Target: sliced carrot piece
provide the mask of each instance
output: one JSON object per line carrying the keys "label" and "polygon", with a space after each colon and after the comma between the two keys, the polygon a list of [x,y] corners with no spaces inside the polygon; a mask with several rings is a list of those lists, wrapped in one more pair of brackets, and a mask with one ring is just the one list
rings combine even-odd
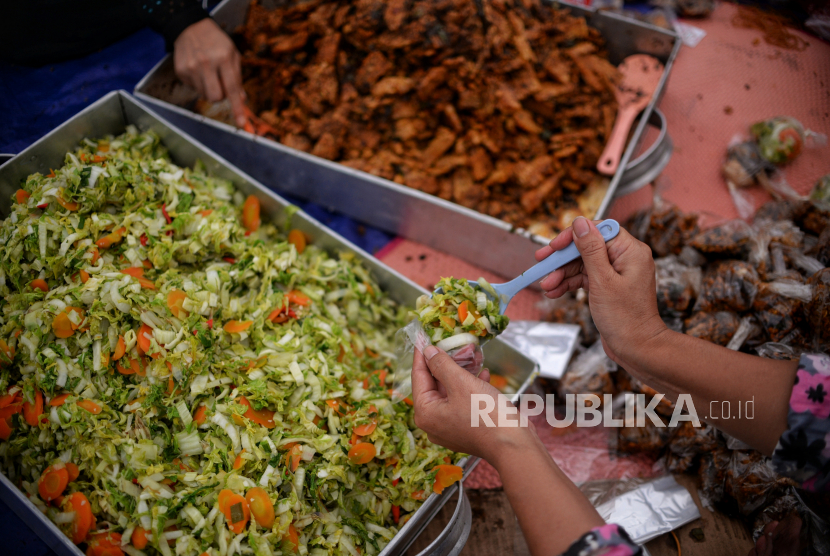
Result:
{"label": "sliced carrot piece", "polygon": [[248,407],[248,409],[243,416],[269,429],[273,429],[276,425],[274,419],[274,412],[264,408],[259,410],[255,410],[244,396],[239,398],[239,403]]}
{"label": "sliced carrot piece", "polygon": [[12,347],[7,344],[5,340],[0,339],[0,366],[7,363],[11,363],[14,359],[15,351]]}
{"label": "sliced carrot piece", "polygon": [[68,393],[65,393],[59,395],[55,397],[50,400],[49,405],[53,407],[57,407],[61,406],[65,403],[67,398],[72,394]]}
{"label": "sliced carrot piece", "polygon": [[78,478],[80,471],[77,465],[71,462],[67,462],[65,465],[68,473],[69,482],[73,482]]}
{"label": "sliced carrot piece", "polygon": [[120,242],[123,238],[123,234],[126,232],[126,228],[120,227],[106,236],[96,241],[97,247],[102,248],[108,248],[115,244]]}
{"label": "sliced carrot piece", "polygon": [[143,277],[138,277],[137,280],[143,289],[147,289],[154,290],[156,289],[155,283],[152,281],[148,279]]}
{"label": "sliced carrot piece", "polygon": [[378,376],[378,383],[381,388],[384,387],[386,379],[388,372],[386,369],[380,369],[372,372],[370,376],[364,379],[363,384],[364,389],[368,389],[372,386],[374,386],[374,382],[372,381],[371,377]]}
{"label": "sliced carrot piece", "polygon": [[93,414],[100,414],[102,410],[100,406],[91,400],[87,399],[77,401],[77,405],[83,409]]}
{"label": "sliced carrot piece", "polygon": [[[367,423],[358,425],[353,428],[354,435],[362,436],[367,436],[371,434],[376,429],[377,425],[377,419],[370,417],[370,421]],[[368,412],[370,416],[377,413],[377,408],[373,405],[369,405]]]}
{"label": "sliced carrot piece", "polygon": [[245,452],[244,448],[236,457],[232,467],[235,471],[241,468],[244,464],[246,460],[242,457]]}
{"label": "sliced carrot piece", "polygon": [[419,491],[415,491],[409,496],[413,499],[418,500],[422,500],[426,499],[426,493],[422,490],[417,490]]}
{"label": "sliced carrot piece", "polygon": [[211,214],[213,213],[213,209],[207,209],[200,212],[200,214],[201,216],[206,218],[207,217]]}
{"label": "sliced carrot piece", "polygon": [[38,482],[38,491],[41,497],[44,501],[48,502],[53,500],[62,494],[69,482],[69,474],[64,464],[60,464],[59,467],[53,466],[48,467],[42,474]]}
{"label": "sliced carrot piece", "polygon": [[115,349],[112,356],[113,361],[122,358],[126,351],[126,345],[123,336],[119,335]]}
{"label": "sliced carrot piece", "polygon": [[261,223],[260,216],[260,201],[255,195],[249,195],[245,201],[242,210],[242,221],[243,227],[250,232],[254,232],[259,228]]}
{"label": "sliced carrot piece", "polygon": [[35,390],[35,403],[24,402],[22,410],[25,422],[33,427],[37,426],[39,421],[39,417],[43,412],[44,403],[42,394],[39,390]]}
{"label": "sliced carrot piece", "polygon": [[290,443],[286,445],[287,449],[290,445],[290,448],[286,457],[286,466],[293,472],[295,472],[299,466],[301,460],[303,449],[302,451],[302,446],[296,443]]}
{"label": "sliced carrot piece", "polygon": [[11,424],[11,418],[0,418],[0,439],[5,440],[9,439],[13,431]]}
{"label": "sliced carrot piece", "polygon": [[489,381],[491,385],[500,390],[507,386],[508,382],[506,378],[500,375],[491,373]]}
{"label": "sliced carrot piece", "polygon": [[454,465],[439,465],[435,467],[436,471],[435,481],[433,487],[433,493],[441,494],[445,488],[450,486],[461,479],[463,475],[463,471],[461,467]]}
{"label": "sliced carrot piece", "polygon": [[207,405],[200,405],[197,409],[193,418],[194,422],[195,422],[199,425],[203,425],[206,421],[206,417]]}
{"label": "sliced carrot piece", "polygon": [[30,197],[29,193],[22,189],[18,189],[15,194],[15,198],[17,202],[17,203],[22,204],[26,202]]}
{"label": "sliced carrot piece", "polygon": [[292,522],[288,530],[282,539],[282,548],[283,552],[299,553],[299,536],[298,532]]}
{"label": "sliced carrot piece", "polygon": [[100,254],[97,248],[98,247],[92,247],[89,251],[92,253],[91,264],[95,265],[100,258]]}
{"label": "sliced carrot piece", "polygon": [[131,536],[131,542],[136,549],[142,550],[146,547],[151,537],[148,531],[138,525],[134,530]]}
{"label": "sliced carrot piece", "polygon": [[66,312],[64,311],[55,316],[52,322],[52,327],[53,331],[58,338],[67,338],[72,336],[74,332],[71,322]]}
{"label": "sliced carrot piece", "polygon": [[183,308],[183,303],[187,296],[183,291],[172,289],[167,296],[167,304],[173,315],[177,318],[182,318],[183,316],[187,316],[187,312]]}
{"label": "sliced carrot piece", "polygon": [[38,289],[44,292],[48,292],[49,290],[48,283],[44,280],[39,278],[31,281],[30,284],[33,290]]}
{"label": "sliced carrot piece", "polygon": [[290,302],[302,306],[306,306],[310,304],[311,300],[308,296],[298,290],[292,290],[285,294],[285,298]]}
{"label": "sliced carrot piece", "polygon": [[144,273],[144,267],[129,267],[119,271],[123,274],[129,275],[136,278],[143,277]]}
{"label": "sliced carrot piece", "polygon": [[248,503],[244,497],[234,493],[225,496],[224,503],[224,507],[220,509],[225,516],[227,524],[229,529],[236,534],[242,533],[250,517],[250,511]]}
{"label": "sliced carrot piece", "polygon": [[74,519],[70,524],[66,524],[63,528],[65,532],[75,544],[81,544],[86,538],[90,529],[93,525],[95,521],[89,502],[85,495],[80,492],[75,492],[65,497],[62,506],[64,512],[74,512]]}
{"label": "sliced carrot piece", "polygon": [[87,541],[87,556],[124,556],[124,552],[121,548],[121,534],[113,532],[106,532],[102,533],[97,533],[91,536]]}
{"label": "sliced carrot piece", "polygon": [[62,198],[60,194],[56,196],[57,202],[66,209],[70,211],[77,211],[80,205],[78,202],[74,202],[66,201]]}
{"label": "sliced carrot piece", "polygon": [[223,328],[226,332],[231,333],[239,333],[244,331],[248,329],[253,323],[253,321],[241,321],[231,320],[226,323]]}
{"label": "sliced carrot piece", "polygon": [[293,244],[296,249],[298,254],[302,254],[306,247],[307,243],[305,235],[303,232],[297,229],[292,229],[289,233],[287,239],[288,243]]}
{"label": "sliced carrot piece", "polygon": [[365,443],[357,444],[350,449],[348,453],[349,462],[355,465],[359,465],[368,463],[374,459],[376,452],[374,444],[367,442]]}
{"label": "sliced carrot piece", "polygon": [[90,278],[90,276],[88,272],[82,269],[79,272],[80,279],[83,284],[87,283]]}
{"label": "sliced carrot piece", "polygon": [[148,352],[151,346],[151,341],[153,332],[151,327],[146,324],[142,324],[137,335],[137,344],[140,351],[144,354]]}
{"label": "sliced carrot piece", "polygon": [[255,487],[250,489],[246,492],[245,497],[248,502],[251,512],[258,525],[266,529],[270,529],[273,525],[275,520],[275,513],[273,505],[268,495],[265,490],[259,487]]}

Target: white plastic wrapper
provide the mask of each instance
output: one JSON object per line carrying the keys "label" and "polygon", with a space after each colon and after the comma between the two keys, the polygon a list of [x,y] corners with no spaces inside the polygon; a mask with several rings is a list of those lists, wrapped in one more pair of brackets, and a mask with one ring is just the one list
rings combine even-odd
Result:
{"label": "white plastic wrapper", "polygon": [[671,476],[666,476],[644,484],[609,501],[599,505],[597,511],[607,523],[614,523],[625,529],[635,543],[643,544],[663,534],[673,530],[700,517],[700,513],[690,493]]}
{"label": "white plastic wrapper", "polygon": [[499,338],[539,363],[540,376],[553,379],[559,379],[565,373],[581,332],[581,327],[577,325],[534,321],[512,321]]}
{"label": "white plastic wrapper", "polygon": [[[393,381],[392,402],[396,403],[401,401],[412,393],[411,376],[415,348],[422,352],[428,346],[433,344],[419,321],[415,319],[395,334],[395,366]],[[457,364],[469,372],[477,376],[482,372],[483,354],[477,338],[469,334],[461,334],[442,340],[436,346],[445,350]]]}

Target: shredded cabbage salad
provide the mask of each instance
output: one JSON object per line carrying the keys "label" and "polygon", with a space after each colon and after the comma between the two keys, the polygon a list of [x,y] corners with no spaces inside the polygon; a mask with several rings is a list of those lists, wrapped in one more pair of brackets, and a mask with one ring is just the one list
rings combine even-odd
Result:
{"label": "shredded cabbage salad", "polygon": [[423,295],[417,299],[415,314],[434,344],[443,349],[452,349],[471,343],[476,345],[501,333],[508,326],[509,318],[500,314],[497,293],[484,278],[478,278],[478,287],[474,287],[465,279],[443,277],[436,285],[436,291],[440,289],[443,293],[435,293],[431,296]]}
{"label": "shredded cabbage salad", "polygon": [[38,507],[90,556],[143,555],[212,556],[300,554],[353,556],[379,553],[429,492],[439,492],[460,478],[459,455],[432,444],[414,425],[412,404],[391,404],[386,382],[394,333],[403,324],[407,311],[386,297],[352,253],[329,254],[311,244],[299,229],[285,234],[273,224],[260,222],[258,198],[238,193],[229,181],[208,176],[200,163],[193,169],[174,166],[157,136],[130,127],[122,136],[85,141],[50,175],[31,174],[14,196],[12,211],[0,228],[0,468]]}

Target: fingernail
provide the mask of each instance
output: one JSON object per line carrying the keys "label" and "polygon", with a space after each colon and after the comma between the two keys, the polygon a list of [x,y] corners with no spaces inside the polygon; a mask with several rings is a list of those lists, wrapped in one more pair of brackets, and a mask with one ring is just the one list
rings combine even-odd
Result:
{"label": "fingernail", "polygon": [[426,360],[428,361],[433,357],[439,352],[438,348],[432,345],[430,345],[425,349],[423,353]]}
{"label": "fingernail", "polygon": [[574,220],[573,225],[573,230],[577,237],[583,237],[588,234],[590,229],[587,221],[584,217],[580,216]]}

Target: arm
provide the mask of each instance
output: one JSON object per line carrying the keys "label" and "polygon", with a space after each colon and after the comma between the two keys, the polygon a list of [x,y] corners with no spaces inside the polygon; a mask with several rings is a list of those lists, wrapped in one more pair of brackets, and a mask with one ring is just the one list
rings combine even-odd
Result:
{"label": "arm", "polygon": [[164,37],[167,49],[173,51],[175,73],[182,81],[199,92],[200,96],[212,102],[217,102],[227,98],[230,102],[237,123],[241,128],[245,123],[244,104],[245,96],[242,86],[240,55],[230,38],[210,17],[197,0],[161,0],[161,2],[137,2],[140,13],[147,25]]}
{"label": "arm", "polygon": [[[740,353],[668,329],[660,318],[657,307],[655,273],[651,250],[624,230],[606,245],[594,224],[581,217],[575,220],[573,228],[565,231],[537,254],[539,260],[574,241],[582,254],[582,258],[551,274],[540,283],[549,298],[559,297],[567,291],[582,288],[589,292],[590,309],[608,355],[635,377],[674,400],[682,393],[690,394],[698,415],[706,421],[768,455],[772,453],[781,435],[787,428],[788,402],[796,374],[797,362],[771,360]],[[756,410],[753,419],[718,419],[719,415],[709,415],[710,403],[729,401],[732,407],[754,399]]]}
{"label": "arm", "polygon": [[[444,352],[430,345],[423,355],[416,350],[412,374],[416,426],[428,433],[429,440],[454,450],[483,457],[499,471],[504,487],[532,553],[536,555],[562,553],[574,542],[593,528],[605,524],[600,516],[580,491],[562,472],[548,454],[532,427],[472,427],[472,394],[485,395],[497,399],[500,393],[487,382],[463,370]],[[494,403],[495,408],[489,413],[494,423],[498,423],[498,404]]]}

